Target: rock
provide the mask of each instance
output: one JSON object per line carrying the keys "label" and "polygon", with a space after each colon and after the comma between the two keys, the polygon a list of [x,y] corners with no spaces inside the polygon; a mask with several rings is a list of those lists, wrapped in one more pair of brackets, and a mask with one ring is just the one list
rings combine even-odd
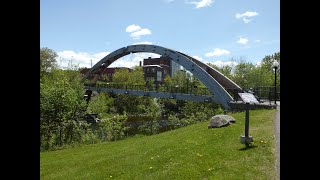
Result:
{"label": "rock", "polygon": [[231,124],[236,122],[236,121],[232,116],[226,115],[216,115],[212,117],[210,123],[208,124],[208,128],[216,128],[229,126]]}

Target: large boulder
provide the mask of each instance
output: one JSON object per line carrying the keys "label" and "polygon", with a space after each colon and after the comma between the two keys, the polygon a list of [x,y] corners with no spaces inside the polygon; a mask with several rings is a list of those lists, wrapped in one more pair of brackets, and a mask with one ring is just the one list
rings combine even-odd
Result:
{"label": "large boulder", "polygon": [[232,116],[226,115],[216,115],[212,117],[210,123],[208,124],[208,128],[216,128],[229,126],[231,124],[236,122],[236,121]]}

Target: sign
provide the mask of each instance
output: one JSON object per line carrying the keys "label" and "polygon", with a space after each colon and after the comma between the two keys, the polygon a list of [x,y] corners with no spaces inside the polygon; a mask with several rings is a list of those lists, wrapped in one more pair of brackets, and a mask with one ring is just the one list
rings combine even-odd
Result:
{"label": "sign", "polygon": [[255,98],[253,94],[249,93],[238,93],[241,98],[243,102],[248,103],[259,103],[257,99]]}

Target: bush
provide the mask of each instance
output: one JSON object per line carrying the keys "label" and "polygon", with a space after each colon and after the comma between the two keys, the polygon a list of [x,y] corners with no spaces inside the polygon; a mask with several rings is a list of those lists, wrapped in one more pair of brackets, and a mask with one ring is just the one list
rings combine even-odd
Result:
{"label": "bush", "polygon": [[102,138],[104,140],[115,141],[121,139],[122,139],[125,137],[125,133],[124,132],[128,129],[125,127],[125,123],[127,120],[127,114],[121,115],[118,114],[111,118],[103,118],[99,124],[100,128],[100,138]]}
{"label": "bush", "polygon": [[144,134],[150,135],[159,133],[160,126],[158,122],[159,121],[153,120],[151,121],[147,121],[143,122],[143,124],[138,128],[140,132],[142,132]]}

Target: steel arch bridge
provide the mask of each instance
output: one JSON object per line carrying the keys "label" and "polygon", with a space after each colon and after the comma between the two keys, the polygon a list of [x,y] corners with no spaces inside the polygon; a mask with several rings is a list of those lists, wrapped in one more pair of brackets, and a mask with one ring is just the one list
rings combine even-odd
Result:
{"label": "steel arch bridge", "polygon": [[226,109],[230,109],[229,102],[233,101],[233,97],[228,93],[226,89],[231,89],[236,92],[241,91],[241,87],[215,69],[201,62],[196,59],[185,54],[171,49],[155,45],[141,44],[137,45],[132,45],[121,48],[109,54],[103,58],[92,67],[85,75],[84,79],[86,79],[92,74],[97,74],[92,81],[93,86],[95,84],[100,74],[106,68],[118,59],[131,53],[139,53],[143,52],[148,53],[153,53],[168,57],[175,62],[179,64],[189,71],[199,79],[208,89],[213,96],[213,101],[222,104]]}

